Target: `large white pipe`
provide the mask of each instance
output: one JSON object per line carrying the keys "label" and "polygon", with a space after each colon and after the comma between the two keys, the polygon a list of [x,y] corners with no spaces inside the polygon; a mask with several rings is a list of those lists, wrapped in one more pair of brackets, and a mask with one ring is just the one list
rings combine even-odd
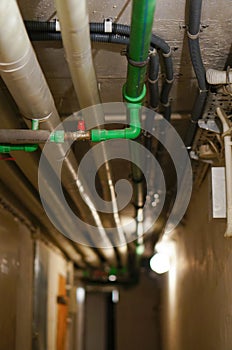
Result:
{"label": "large white pipe", "polygon": [[[0,36],[0,73],[10,92],[14,98],[22,114],[27,118],[34,119],[45,119],[41,125],[44,128],[52,130],[61,122],[51,94],[28,37],[16,0],[0,0],[0,29],[5,34]],[[74,155],[71,151],[68,157],[66,157],[63,163],[63,184],[75,204],[76,204],[83,219],[87,221],[92,218],[93,226],[96,222],[96,212],[92,213],[90,210],[86,211],[85,207],[79,206],[82,200],[77,187],[70,189],[70,184],[77,184],[78,181],[84,183],[77,178],[77,163]],[[101,249],[101,254],[111,265],[115,266],[117,261],[113,247],[106,249]],[[102,238],[104,246],[109,246],[108,239],[102,230],[98,230]],[[65,156],[62,146],[56,145],[60,152],[60,159]]]}
{"label": "large white pipe", "polygon": [[[87,6],[87,1],[69,0],[55,0],[57,12],[61,29],[63,45],[65,50],[66,59],[68,63],[74,87],[81,109],[99,104],[101,102],[99,94],[97,81],[92,57],[91,44],[89,26],[89,20]],[[104,166],[99,171],[99,176],[102,183],[104,200],[116,203],[116,197],[112,179],[112,174],[110,166],[107,160],[107,151],[102,144],[102,154],[104,155],[105,161]],[[111,227],[117,227],[118,233],[119,241],[126,244],[117,248],[119,252],[122,264],[127,265],[127,248],[125,239],[117,208],[112,208],[112,215],[110,220]],[[101,108],[97,108],[97,113],[94,113],[93,117],[98,123],[98,125],[104,124],[104,115],[99,112]]]}
{"label": "large white pipe", "polygon": [[57,12],[59,18],[62,35],[62,39],[65,51],[66,59],[68,63],[74,86],[80,105],[81,109],[100,103],[96,77],[92,57],[90,36],[89,27],[89,21],[86,1],[84,0],[79,1],[73,0],[55,0]]}
{"label": "large white pipe", "polygon": [[[25,29],[21,15],[20,15],[16,1],[8,0],[0,0],[0,27],[2,31],[2,35],[0,37],[0,68],[1,76],[15,100],[22,114],[27,118],[42,119],[48,117],[52,112],[54,108],[54,102],[45,80]],[[16,36],[11,34],[15,32]],[[3,49],[7,46],[7,50]]]}

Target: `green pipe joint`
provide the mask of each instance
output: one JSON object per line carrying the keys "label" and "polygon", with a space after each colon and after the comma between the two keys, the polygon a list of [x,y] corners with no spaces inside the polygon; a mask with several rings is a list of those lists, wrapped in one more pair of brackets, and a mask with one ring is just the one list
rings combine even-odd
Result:
{"label": "green pipe joint", "polygon": [[141,131],[141,127],[139,114],[141,106],[140,104],[134,104],[130,103],[132,104],[127,104],[128,110],[129,108],[130,120],[130,128],[111,130],[101,129],[103,130],[95,129],[91,130],[91,141],[96,142],[104,141],[112,139],[135,139],[140,135]]}
{"label": "green pipe joint", "polygon": [[51,133],[49,140],[50,142],[59,143],[64,143],[64,138],[65,132],[62,130],[56,130],[56,131]]}

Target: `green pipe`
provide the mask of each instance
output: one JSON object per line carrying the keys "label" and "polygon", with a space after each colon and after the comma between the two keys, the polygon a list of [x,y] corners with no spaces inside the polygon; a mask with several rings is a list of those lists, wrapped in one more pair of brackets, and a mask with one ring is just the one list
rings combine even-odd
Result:
{"label": "green pipe", "polygon": [[[130,41],[128,57],[128,61],[127,80],[123,90],[124,99],[129,102],[141,103],[143,99],[146,92],[145,84],[144,84],[146,76],[146,62],[148,58],[149,52],[151,35],[156,3],[156,0],[134,0],[132,7],[132,15],[131,26]],[[140,63],[144,61],[144,65],[141,67],[135,66],[134,63]]]}
{"label": "green pipe", "polygon": [[[146,91],[145,83],[146,75],[146,67],[148,59],[150,46],[150,41],[152,33],[152,29],[154,14],[155,12],[156,0],[133,0],[130,40],[128,58],[127,81],[123,88],[123,96],[125,101],[129,102],[140,103],[142,104]],[[136,161],[139,156],[135,151],[133,146],[130,143],[130,147],[132,162],[132,179],[134,183],[134,203],[136,207],[143,207],[144,203],[143,174],[140,168],[135,165]]]}
{"label": "green pipe", "polygon": [[33,152],[37,150],[38,149],[38,145],[37,144],[23,145],[15,145],[1,144],[0,147],[0,153],[10,153],[12,151],[20,151]]}
{"label": "green pipe", "polygon": [[[146,75],[146,63],[148,59],[154,14],[155,10],[156,0],[134,0],[132,10],[132,20],[130,38],[130,44],[128,58],[129,58],[128,62],[127,81],[123,88],[123,96],[128,105],[130,117],[130,127],[120,130],[91,130],[91,141],[96,142],[119,138],[134,139],[138,137],[141,131],[139,112],[141,105],[146,94],[146,87],[144,83]],[[140,63],[144,62],[143,67],[134,66],[134,63]]]}
{"label": "green pipe", "polygon": [[[38,148],[38,144],[17,145],[15,145],[1,144],[0,147],[0,153],[9,153],[12,151],[20,151],[33,152],[37,150]],[[33,118],[32,122],[32,126],[31,129],[34,130],[38,130],[39,128],[39,120],[34,120]]]}
{"label": "green pipe", "polygon": [[140,121],[139,110],[140,112],[140,104],[135,104],[129,103],[128,102],[127,107],[129,109],[130,121],[130,127],[128,128],[121,129],[117,130],[95,129],[91,130],[91,141],[96,142],[108,140],[113,139],[120,139],[118,138],[127,139],[133,139],[137,138],[140,134],[141,130]]}

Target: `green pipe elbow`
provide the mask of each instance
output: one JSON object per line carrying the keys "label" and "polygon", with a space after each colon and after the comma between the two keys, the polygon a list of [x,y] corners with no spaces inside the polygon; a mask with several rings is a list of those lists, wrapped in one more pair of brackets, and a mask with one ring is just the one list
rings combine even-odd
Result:
{"label": "green pipe elbow", "polygon": [[141,129],[139,113],[141,106],[140,104],[128,103],[127,106],[129,110],[130,118],[130,127],[128,128],[116,130],[110,130],[102,129],[104,130],[95,129],[91,130],[91,141],[93,142],[97,142],[104,141],[112,139],[133,139],[137,138],[140,134],[141,133]]}

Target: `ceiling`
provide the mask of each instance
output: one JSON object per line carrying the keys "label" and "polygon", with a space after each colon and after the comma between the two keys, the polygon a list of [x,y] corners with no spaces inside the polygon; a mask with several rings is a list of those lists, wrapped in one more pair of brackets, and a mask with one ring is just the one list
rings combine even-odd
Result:
{"label": "ceiling", "polygon": [[[174,72],[174,81],[170,96],[172,112],[171,122],[184,140],[194,102],[198,92],[197,82],[190,58],[187,35],[188,13],[188,1],[180,0],[164,0],[157,3],[153,27],[153,32],[165,40],[171,46]],[[232,0],[204,0],[202,9],[200,43],[203,62],[206,69],[211,68],[223,70],[228,64],[232,63],[231,58]],[[71,79],[62,44],[60,41],[34,41],[33,46],[55,101],[60,116],[63,120],[80,109]],[[93,43],[92,49],[98,84],[102,102],[122,102],[122,87],[125,82],[127,71],[127,60],[121,53],[125,47],[120,45]],[[158,152],[159,161],[163,166],[164,173],[166,177],[167,195],[163,211],[156,224],[145,238],[145,251],[144,256],[151,256],[154,245],[161,233],[176,194],[175,171],[166,152]],[[114,22],[130,25],[131,0],[89,0],[88,5],[90,22],[102,22],[107,18],[112,18]],[[24,20],[43,21],[50,21],[57,18],[53,0],[17,0]],[[229,96],[220,95],[211,90],[203,117],[215,119],[215,106],[221,103],[227,112],[231,113],[231,100]],[[131,166],[124,161],[116,160],[112,164],[113,173],[116,180],[123,178],[131,180]],[[193,160],[193,168],[196,183],[199,187],[199,179],[203,177],[208,164]],[[202,129],[196,136],[194,146],[196,151],[200,144],[204,144],[206,136],[211,137],[214,143],[214,135],[205,135]],[[77,144],[75,148],[76,157],[80,159],[89,147]],[[0,178],[20,201],[20,196],[10,180]],[[137,211],[132,202],[125,208],[124,215],[135,216]],[[128,255],[132,264],[135,258],[135,249],[134,245],[129,245]],[[162,86],[164,79],[164,68],[161,63],[159,74],[159,86]],[[33,196],[39,197],[33,185],[23,179]],[[157,141],[153,140],[151,149],[154,154],[157,150]],[[12,171],[19,177],[20,169],[16,168]],[[7,92],[6,86],[2,82],[1,87],[2,91]],[[139,139],[140,143],[144,142],[144,134]],[[26,155],[25,157],[23,167],[26,167]],[[17,113],[17,109],[11,100],[12,105]],[[100,184],[98,186],[100,192]]]}

